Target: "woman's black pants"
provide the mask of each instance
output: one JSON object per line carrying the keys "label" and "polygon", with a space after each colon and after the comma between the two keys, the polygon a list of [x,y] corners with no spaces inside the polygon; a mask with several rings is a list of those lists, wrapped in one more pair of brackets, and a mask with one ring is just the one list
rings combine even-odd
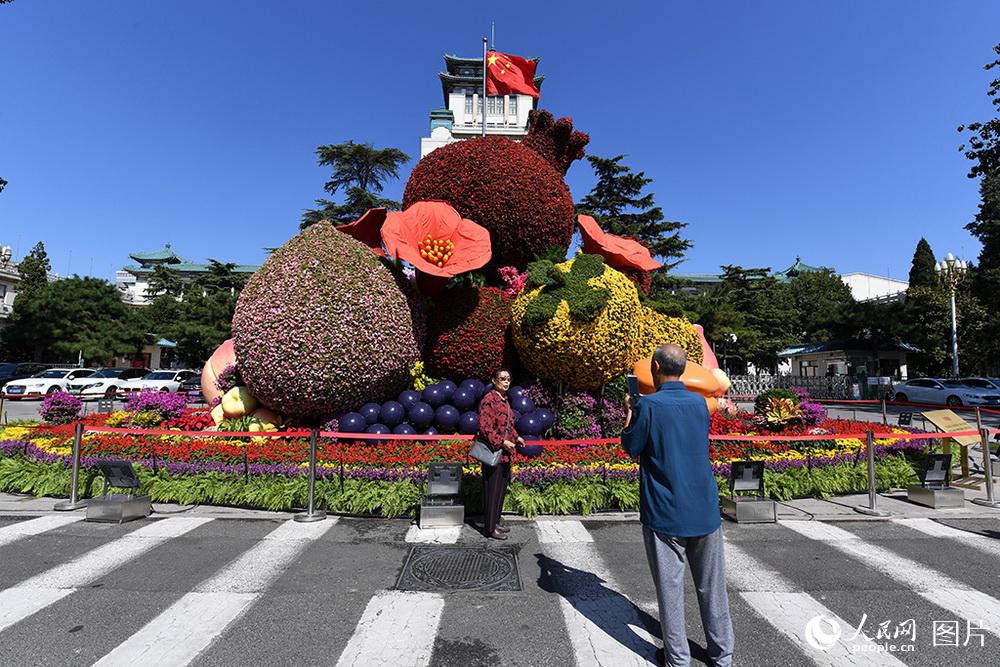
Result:
{"label": "woman's black pants", "polygon": [[506,492],[511,476],[511,465],[509,461],[502,461],[495,467],[482,465],[484,516],[484,531],[488,535],[494,532],[500,518]]}

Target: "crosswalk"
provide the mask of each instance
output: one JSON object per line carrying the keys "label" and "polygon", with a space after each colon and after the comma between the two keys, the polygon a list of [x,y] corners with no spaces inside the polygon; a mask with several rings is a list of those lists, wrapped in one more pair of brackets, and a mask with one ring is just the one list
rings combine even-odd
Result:
{"label": "crosswalk", "polygon": [[[271,664],[401,665],[419,667],[460,664],[617,666],[654,664],[660,646],[658,612],[637,522],[549,518],[511,522],[511,541],[500,545],[485,540],[469,526],[422,530],[406,522],[337,518],[306,525],[288,521],[168,517],[119,526],[85,523],[77,513],[24,518],[0,517],[0,664],[166,665]],[[904,519],[832,523],[793,520],[765,526],[725,525],[727,574],[740,665],[931,665],[960,661],[968,666],[1000,664],[1000,516],[973,520]],[[410,547],[434,545],[502,547],[516,551],[523,591],[490,593],[396,591],[396,580]],[[694,647],[705,646],[694,593],[687,582],[688,631]]]}

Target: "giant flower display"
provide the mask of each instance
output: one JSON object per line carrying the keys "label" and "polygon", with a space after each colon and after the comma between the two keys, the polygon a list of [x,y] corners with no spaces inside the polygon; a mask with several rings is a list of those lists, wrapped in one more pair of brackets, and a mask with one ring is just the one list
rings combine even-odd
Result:
{"label": "giant flower display", "polygon": [[586,215],[579,215],[577,220],[581,234],[583,252],[601,255],[607,264],[629,277],[645,294],[649,294],[651,289],[651,272],[663,267],[651,255],[647,247],[635,239],[618,236],[603,231],[593,217]]}
{"label": "giant flower display", "polygon": [[636,288],[628,278],[605,264],[599,255],[583,255],[558,265],[545,261],[533,263],[529,268],[529,286],[512,303],[512,335],[521,360],[530,371],[541,378],[563,383],[571,388],[594,389],[632,366],[641,334],[641,306]]}
{"label": "giant flower display", "polygon": [[494,370],[502,366],[510,366],[514,355],[509,331],[510,319],[510,306],[498,287],[462,287],[449,289],[434,301],[428,315],[428,331],[424,357],[431,375],[456,381],[471,377],[486,381]]}
{"label": "giant flower display", "polygon": [[656,347],[662,344],[671,343],[678,345],[686,351],[689,361],[699,364],[703,363],[704,357],[701,339],[697,330],[687,319],[667,316],[652,310],[645,306],[641,306],[640,318],[642,325],[639,339],[636,349],[635,359],[643,358],[651,356]]}
{"label": "giant flower display", "polygon": [[574,204],[562,176],[548,161],[533,150],[505,137],[488,136],[454,143],[437,149],[425,157],[416,165],[406,186],[403,203],[406,208],[421,200],[440,200],[450,203],[462,217],[472,220],[489,230],[492,243],[492,270],[509,264],[522,269],[537,255],[544,253],[553,247],[568,248],[573,232]]}
{"label": "giant flower display", "polygon": [[410,367],[420,359],[424,331],[423,316],[405,292],[407,281],[396,274],[366,246],[323,221],[307,228],[270,256],[242,290],[233,319],[233,336],[237,363],[243,380],[259,401],[286,416],[313,417],[339,413],[363,402],[395,395],[408,384]]}
{"label": "giant flower display", "polygon": [[381,231],[382,237],[389,255],[412,264],[417,272],[418,283],[426,291],[433,293],[439,291],[450,278],[481,267],[489,261],[491,256],[490,234],[486,229],[471,220],[465,219],[448,203],[439,201],[420,201],[399,212],[390,213]]}

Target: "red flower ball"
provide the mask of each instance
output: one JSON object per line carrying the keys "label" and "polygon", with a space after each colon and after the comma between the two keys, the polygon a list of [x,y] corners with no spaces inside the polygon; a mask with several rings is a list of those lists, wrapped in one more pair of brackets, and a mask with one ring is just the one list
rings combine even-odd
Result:
{"label": "red flower ball", "polygon": [[533,150],[505,137],[489,136],[466,140],[439,148],[422,159],[413,170],[404,193],[404,209],[421,200],[440,200],[449,202],[462,216],[488,229],[491,235],[493,258],[488,268],[490,273],[500,266],[511,265],[523,270],[533,258],[554,246],[568,248],[574,229],[574,204],[562,177],[550,163]]}
{"label": "red flower ball", "polygon": [[428,335],[424,358],[430,376],[460,381],[470,377],[486,381],[494,370],[502,366],[510,366],[515,354],[509,332],[510,314],[509,305],[498,288],[488,287],[480,288],[463,287],[448,289],[434,301],[428,316]]}

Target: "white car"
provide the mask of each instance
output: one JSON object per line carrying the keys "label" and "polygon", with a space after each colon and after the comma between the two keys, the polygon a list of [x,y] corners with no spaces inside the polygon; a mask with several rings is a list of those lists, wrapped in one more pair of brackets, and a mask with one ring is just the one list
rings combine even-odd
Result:
{"label": "white car", "polygon": [[118,392],[123,391],[130,381],[144,377],[150,373],[150,369],[142,368],[104,368],[85,378],[71,382],[68,390],[84,399],[93,399],[106,397],[113,398]]}
{"label": "white car", "polygon": [[159,370],[150,373],[141,378],[132,380],[124,384],[123,388],[125,391],[136,392],[146,390],[152,390],[170,392],[178,391],[180,383],[189,378],[199,375],[199,371],[189,370]]}
{"label": "white car", "polygon": [[88,377],[94,373],[94,369],[76,368],[51,368],[28,378],[12,381],[5,385],[3,391],[7,399],[14,400],[30,397],[39,397],[59,391],[69,391],[69,386],[72,381]]}

